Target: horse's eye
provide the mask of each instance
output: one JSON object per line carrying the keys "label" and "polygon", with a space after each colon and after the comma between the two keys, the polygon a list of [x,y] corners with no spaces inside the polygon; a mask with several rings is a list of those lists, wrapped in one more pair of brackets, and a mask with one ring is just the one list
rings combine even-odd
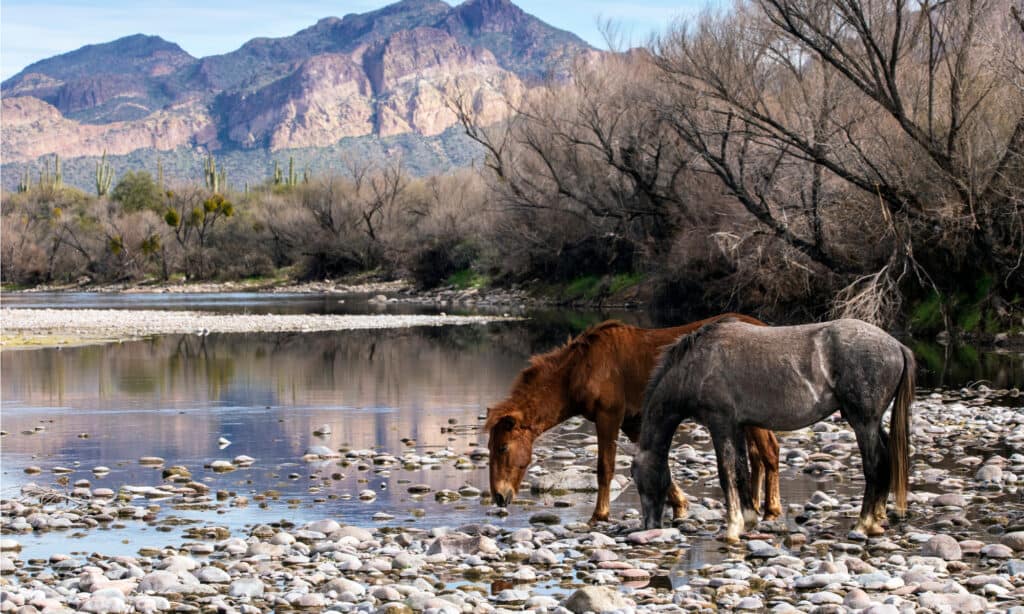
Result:
{"label": "horse's eye", "polygon": [[504,444],[499,447],[499,452],[502,453],[507,453],[509,449],[509,448],[508,444]]}

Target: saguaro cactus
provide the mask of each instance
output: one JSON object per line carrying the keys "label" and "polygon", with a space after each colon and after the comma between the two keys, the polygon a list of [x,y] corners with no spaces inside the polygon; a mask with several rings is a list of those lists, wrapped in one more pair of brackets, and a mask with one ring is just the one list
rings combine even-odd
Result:
{"label": "saguaro cactus", "polygon": [[112,184],[113,176],[113,171],[112,166],[106,161],[106,152],[104,151],[100,161],[97,162],[95,176],[96,192],[98,197],[103,197],[108,193]]}
{"label": "saguaro cactus", "polygon": [[28,168],[26,168],[19,181],[17,189],[18,193],[24,193],[28,192],[31,187],[31,183],[30,172]]}
{"label": "saguaro cactus", "polygon": [[62,170],[61,161],[59,155],[54,154],[54,168],[51,174],[50,162],[48,158],[44,160],[44,168],[40,173],[38,184],[40,188],[58,189],[62,187],[63,182],[62,177]]}
{"label": "saguaro cactus", "polygon": [[220,193],[220,189],[226,186],[226,171],[222,169],[218,171],[215,158],[212,154],[209,154],[204,164],[204,176],[208,189],[215,194]]}

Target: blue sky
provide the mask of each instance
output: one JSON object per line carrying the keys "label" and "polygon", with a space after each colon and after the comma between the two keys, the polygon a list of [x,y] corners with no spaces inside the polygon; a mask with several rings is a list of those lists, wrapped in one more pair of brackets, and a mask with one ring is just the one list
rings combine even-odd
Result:
{"label": "blue sky", "polygon": [[[322,17],[364,12],[392,3],[386,0],[338,0],[334,2],[305,0],[116,0],[65,0],[58,2],[42,2],[38,0],[3,0],[0,4],[0,75],[5,80],[33,62],[89,44],[109,41],[135,33],[154,34],[179,44],[188,52],[198,57],[232,51],[248,40],[258,36],[286,36],[312,24]],[[705,4],[705,0],[641,0],[633,2],[616,2],[609,0],[516,0],[519,6],[553,25],[573,32],[596,46],[604,46],[597,22],[599,18],[610,19],[618,23],[623,33],[640,42],[651,32],[663,28],[672,18],[695,13]]]}

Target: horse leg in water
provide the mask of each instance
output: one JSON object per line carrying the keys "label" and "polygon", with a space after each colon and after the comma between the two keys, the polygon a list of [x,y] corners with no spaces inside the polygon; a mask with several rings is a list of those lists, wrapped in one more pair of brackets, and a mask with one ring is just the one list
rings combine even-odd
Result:
{"label": "horse leg in water", "polygon": [[743,429],[734,425],[723,425],[718,427],[710,427],[715,449],[721,487],[724,493],[727,512],[727,525],[724,540],[731,543],[738,541],[747,521],[756,520],[756,513],[753,509],[750,493],[749,467],[747,459],[743,453],[747,449]]}
{"label": "horse leg in water", "polygon": [[761,497],[762,491],[765,487],[765,469],[756,438],[756,434],[748,432],[747,444],[747,448],[750,467],[751,483],[751,501],[755,510],[761,509]]}
{"label": "horse leg in water", "polygon": [[747,440],[747,448],[751,474],[751,498],[754,511],[761,510],[762,494],[764,498],[764,506],[763,519],[771,521],[781,516],[781,502],[779,496],[779,474],[778,470],[779,456],[778,440],[772,431],[765,429],[753,427],[747,427],[745,432]]}
{"label": "horse leg in water", "polygon": [[598,494],[596,506],[590,521],[591,524],[608,520],[610,507],[610,483],[615,471],[615,460],[617,449],[617,439],[622,419],[621,412],[597,411],[595,421],[598,440]]}
{"label": "horse leg in water", "polygon": [[[754,468],[754,459],[750,459],[752,471],[759,472],[764,476],[763,491],[765,499],[764,513],[763,518],[767,520],[774,520],[782,514],[780,496],[779,471],[779,446],[777,437],[771,430],[758,428],[747,428],[746,433],[748,440],[753,443],[760,461],[760,468]],[[759,499],[762,491],[762,486],[759,480],[754,479],[755,497]],[[759,505],[755,502],[754,509],[760,509]]]}
{"label": "horse leg in water", "polygon": [[[852,423],[861,454],[866,485],[860,516],[855,529],[869,536],[884,534],[884,528],[879,521],[884,518],[885,506],[890,488],[890,454],[884,433],[879,422],[875,421]],[[877,515],[881,508],[882,519]]]}

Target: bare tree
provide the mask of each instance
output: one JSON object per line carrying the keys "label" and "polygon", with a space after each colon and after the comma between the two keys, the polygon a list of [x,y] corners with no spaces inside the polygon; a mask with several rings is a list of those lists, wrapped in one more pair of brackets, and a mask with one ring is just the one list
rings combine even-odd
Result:
{"label": "bare tree", "polygon": [[873,198],[882,205],[885,234],[874,238],[892,244],[892,256],[881,267],[889,278],[881,287],[894,288],[919,247],[946,252],[939,260],[977,266],[1001,276],[1003,283],[1019,287],[1023,283],[1015,265],[1024,241],[1016,203],[1024,186],[1020,154],[1024,151],[1024,106],[1021,95],[987,67],[982,41],[1008,12],[1007,1],[971,0],[955,3],[924,0],[912,6],[904,0],[741,0],[732,14],[705,13],[692,24],[681,24],[651,45],[665,84],[672,89],[662,105],[678,135],[687,142],[764,229],[828,270],[853,275],[858,269],[831,251],[822,228],[823,197],[835,200],[836,189],[853,187],[864,201]]}

